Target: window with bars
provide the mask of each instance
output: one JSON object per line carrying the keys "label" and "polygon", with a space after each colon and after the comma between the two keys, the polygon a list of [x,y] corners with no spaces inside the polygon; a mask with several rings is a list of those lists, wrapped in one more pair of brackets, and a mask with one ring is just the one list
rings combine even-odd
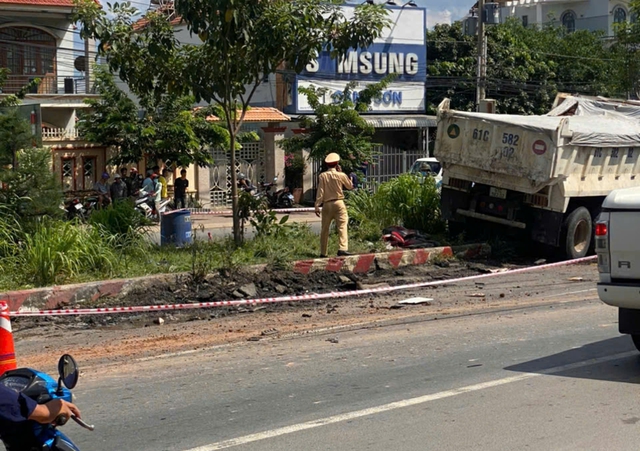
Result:
{"label": "window with bars", "polygon": [[627,13],[626,11],[623,7],[619,6],[614,9],[613,17],[614,23],[622,23],[626,22],[627,18]]}
{"label": "window with bars", "polygon": [[83,160],[83,179],[84,189],[91,189],[96,181],[96,157],[85,157]]}
{"label": "window with bars", "polygon": [[55,76],[56,47],[57,43],[55,37],[44,31],[36,28],[19,26],[0,28],[0,66],[10,70],[9,79],[4,88],[5,93],[15,92],[31,80],[30,78],[49,76]]}
{"label": "window with bars", "polygon": [[575,31],[576,27],[576,16],[574,12],[572,11],[567,11],[561,15],[561,21],[562,25],[568,33],[571,33]]}
{"label": "window with bars", "polygon": [[75,162],[74,158],[63,158],[61,162],[61,173],[63,190],[67,191],[72,190],[75,188],[74,178],[75,180]]}

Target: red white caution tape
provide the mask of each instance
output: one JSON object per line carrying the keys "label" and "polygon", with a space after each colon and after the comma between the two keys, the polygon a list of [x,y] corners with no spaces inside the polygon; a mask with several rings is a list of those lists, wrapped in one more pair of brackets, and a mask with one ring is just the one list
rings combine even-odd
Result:
{"label": "red white caution tape", "polygon": [[[231,215],[234,213],[230,210],[207,210],[193,209],[189,209],[192,215]],[[291,208],[277,209],[273,209],[274,212],[279,213],[294,213],[311,212],[315,211],[315,208],[302,207],[300,208]]]}
{"label": "red white caution tape", "polygon": [[387,287],[373,288],[369,289],[295,295],[272,298],[233,300],[193,303],[141,306],[119,307],[91,308],[27,311],[10,312],[12,317],[42,316],[93,315],[100,314],[132,313],[210,308],[277,303],[312,300],[340,298],[412,289],[430,286],[444,285],[492,277],[517,274],[532,271],[588,262],[595,260],[595,256],[536,266],[521,268],[500,272],[443,280],[424,282]]}

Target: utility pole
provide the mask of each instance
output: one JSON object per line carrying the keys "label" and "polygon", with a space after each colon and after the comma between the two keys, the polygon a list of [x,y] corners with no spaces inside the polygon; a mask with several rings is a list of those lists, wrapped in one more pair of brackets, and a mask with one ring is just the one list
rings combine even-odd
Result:
{"label": "utility pole", "polygon": [[85,90],[86,94],[91,94],[90,77],[90,71],[91,67],[90,52],[89,38],[88,37],[84,39],[85,67]]}
{"label": "utility pole", "polygon": [[477,81],[476,104],[477,111],[480,111],[480,101],[486,99],[486,69],[487,49],[487,45],[485,31],[485,13],[484,9],[485,5],[485,0],[478,0],[477,6],[478,12],[478,25],[477,64]]}

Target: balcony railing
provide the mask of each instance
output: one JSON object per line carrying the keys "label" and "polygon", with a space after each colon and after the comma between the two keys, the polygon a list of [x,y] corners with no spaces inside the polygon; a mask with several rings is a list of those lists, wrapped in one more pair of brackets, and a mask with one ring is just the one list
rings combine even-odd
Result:
{"label": "balcony railing", "polygon": [[75,128],[70,129],[60,128],[55,128],[43,127],[42,132],[42,140],[63,140],[67,139],[69,140],[78,138],[78,130]]}
{"label": "balcony railing", "polygon": [[0,87],[0,94],[12,94],[16,93],[31,81],[37,78],[41,80],[39,84],[31,88],[29,94],[85,94],[85,77],[74,77],[58,76],[51,74],[45,75],[9,75],[7,80],[4,86]]}

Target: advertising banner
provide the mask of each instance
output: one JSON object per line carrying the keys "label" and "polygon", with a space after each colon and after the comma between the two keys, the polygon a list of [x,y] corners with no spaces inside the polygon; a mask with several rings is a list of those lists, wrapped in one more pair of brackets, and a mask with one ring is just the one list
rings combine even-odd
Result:
{"label": "advertising banner", "polygon": [[[299,92],[298,88],[311,86],[328,89],[323,101],[331,102],[334,95],[343,91],[349,82],[357,82],[353,96],[368,84],[378,81],[390,74],[396,74],[396,78],[383,93],[382,98],[371,106],[370,113],[420,113],[425,111],[426,54],[426,9],[406,5],[399,7],[388,6],[391,24],[373,44],[365,49],[353,49],[341,60],[332,59],[328,52],[323,52],[316,61],[311,62],[301,74],[297,75],[291,87],[292,99],[291,112],[301,114],[312,113],[305,95]],[[353,15],[354,6],[348,5],[344,7],[346,17]]]}

